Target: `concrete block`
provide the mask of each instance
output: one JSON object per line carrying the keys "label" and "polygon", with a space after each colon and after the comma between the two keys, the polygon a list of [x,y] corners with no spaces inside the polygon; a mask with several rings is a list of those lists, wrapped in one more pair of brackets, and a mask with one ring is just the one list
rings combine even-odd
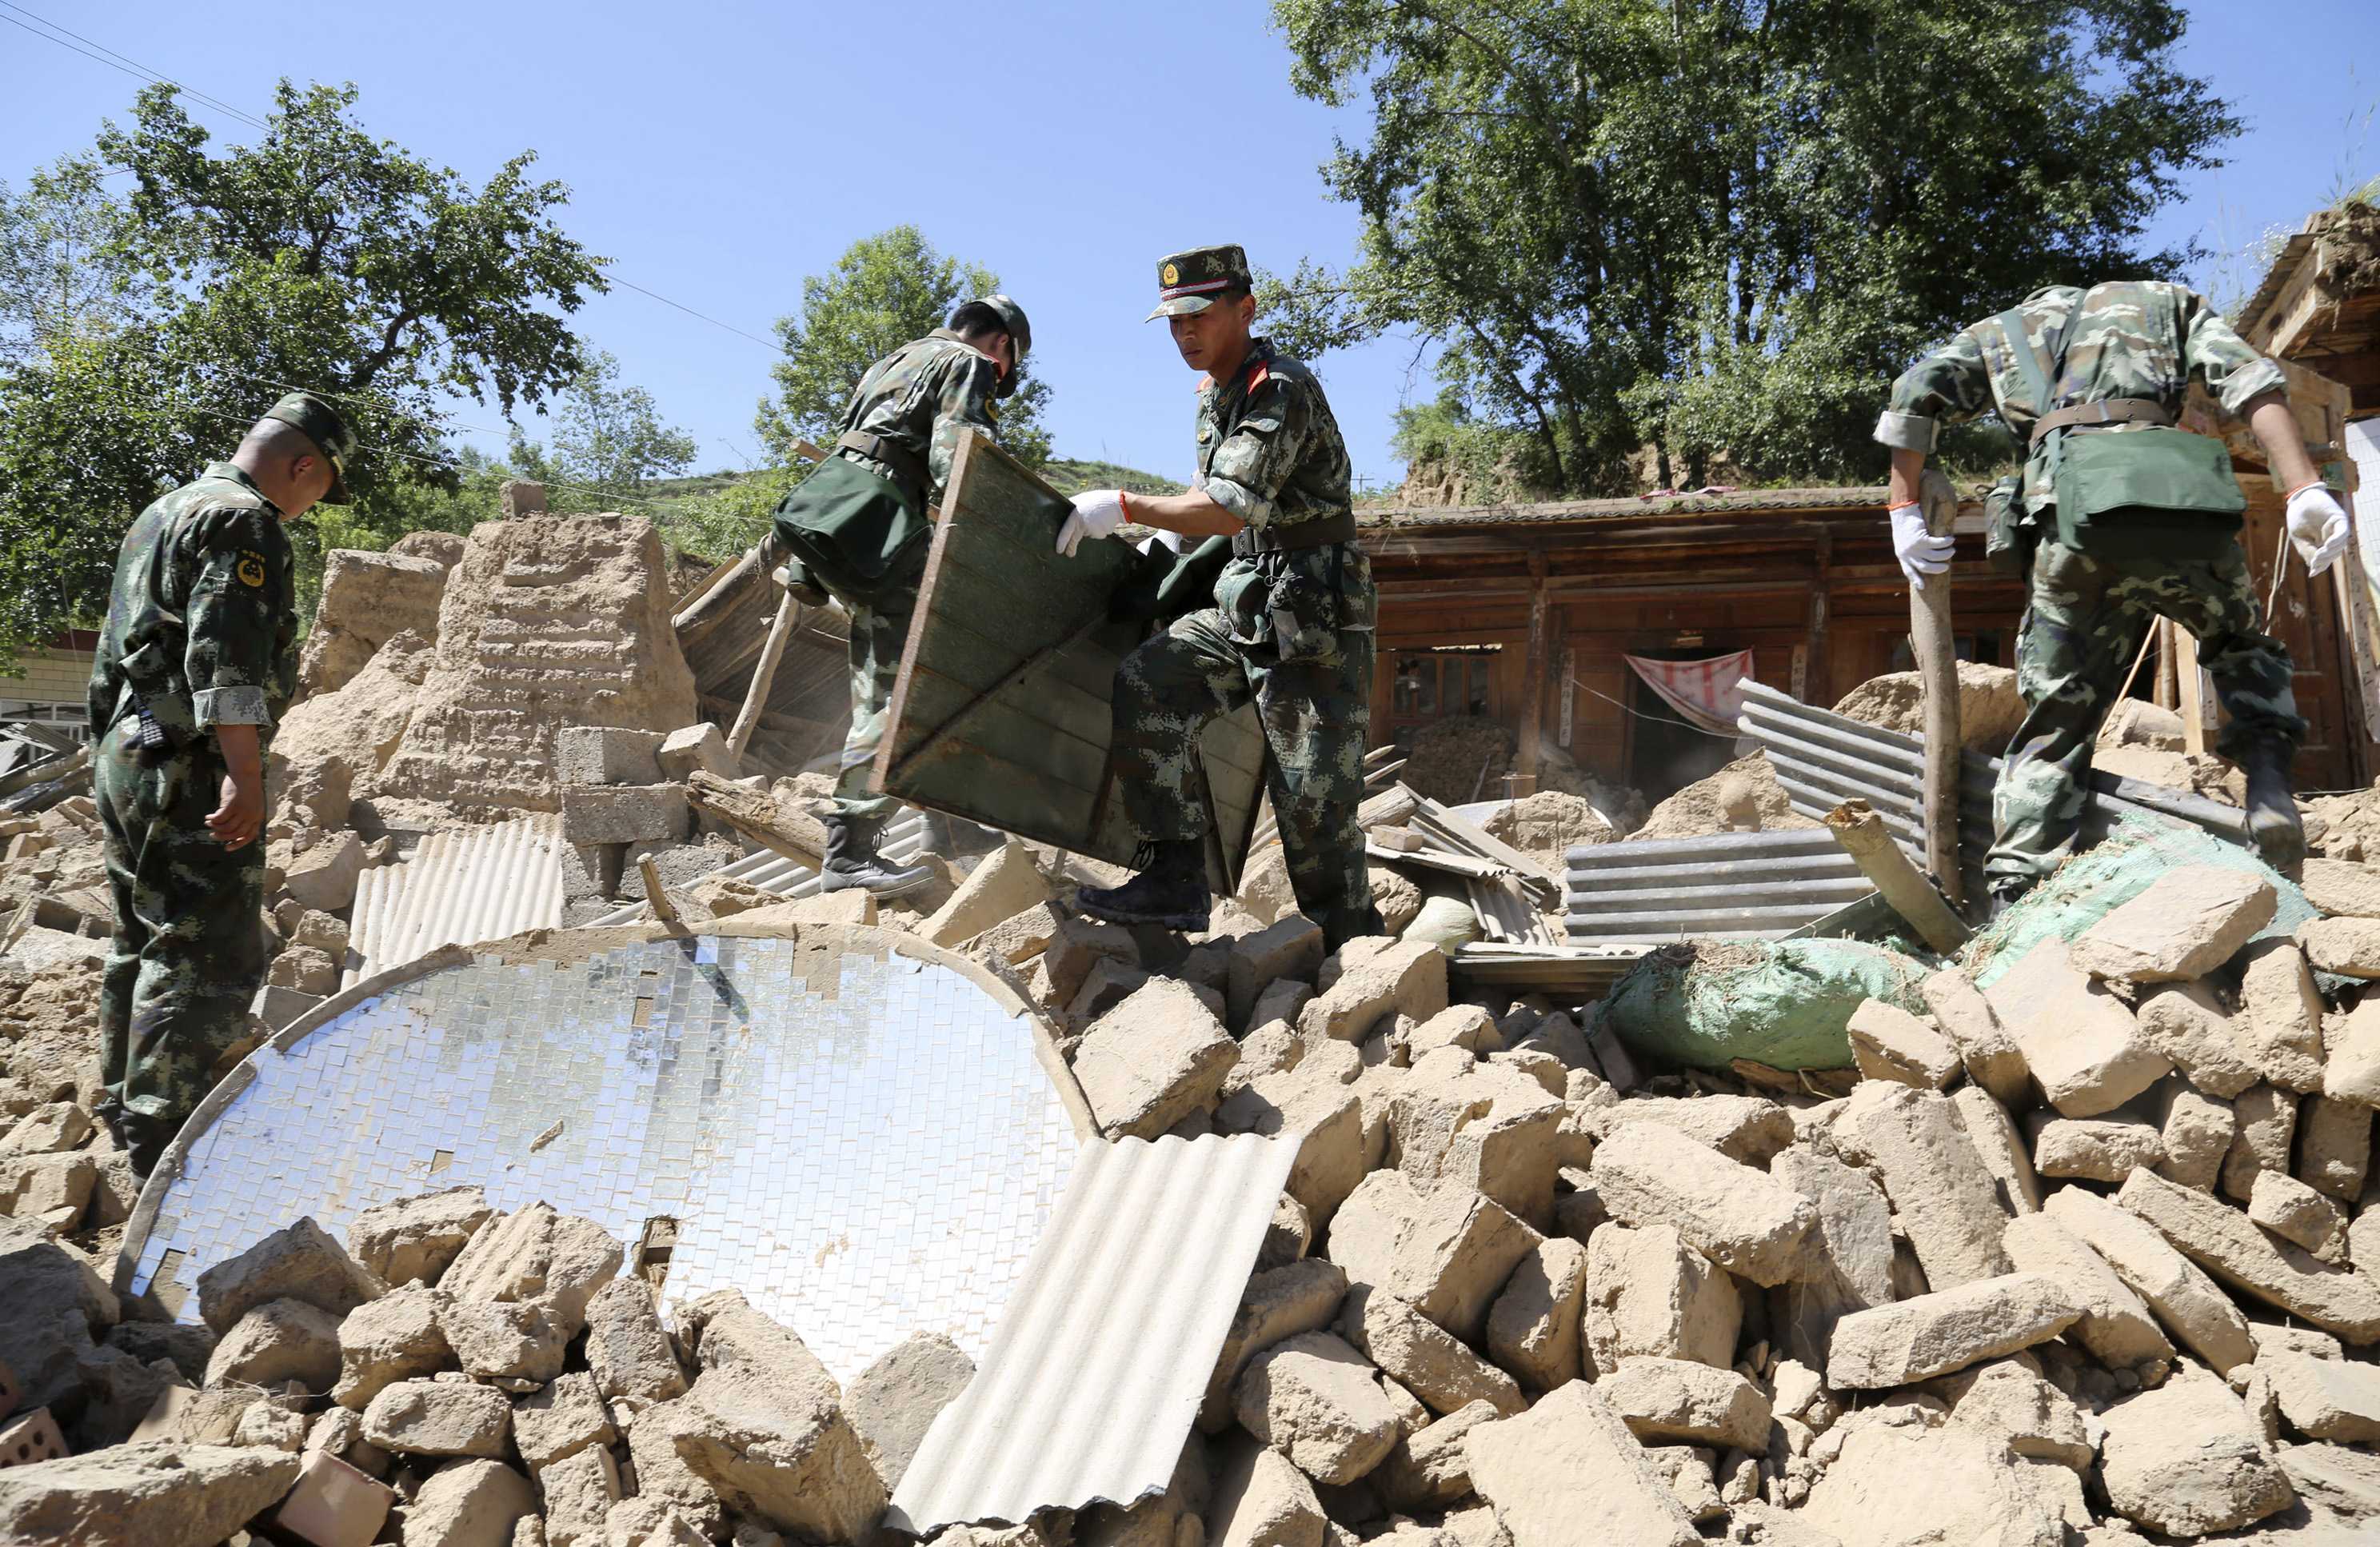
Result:
{"label": "concrete block", "polygon": [[347,1315],[336,1327],[342,1372],[332,1394],[334,1401],[347,1408],[362,1411],[384,1388],[399,1381],[429,1376],[455,1367],[455,1359],[442,1323],[441,1313],[448,1301],[441,1291],[418,1285],[400,1287]]}
{"label": "concrete block", "polygon": [[2380,919],[2340,917],[2312,920],[2299,929],[2296,938],[2313,969],[2366,981],[2380,977]]}
{"label": "concrete block", "polygon": [[667,737],[663,733],[604,726],[565,726],[554,734],[555,779],[564,786],[646,786],[664,782],[657,755]]}
{"label": "concrete block", "polygon": [[328,1392],[339,1378],[341,1365],[340,1318],[298,1299],[274,1299],[251,1309],[221,1337],[209,1359],[205,1384],[212,1386],[232,1382],[272,1388],[294,1379],[316,1395]]}
{"label": "concrete block", "polygon": [[2262,1079],[2261,1064],[2254,1055],[2247,1033],[2213,988],[2204,982],[2167,984],[2147,994],[2140,1003],[2136,1022],[2154,1047],[2169,1058],[2191,1084],[2209,1095],[2228,1101]]}
{"label": "concrete block", "polygon": [[304,1454],[298,1482],[270,1517],[275,1531],[312,1547],[368,1547],[376,1540],[397,1497],[396,1492],[332,1453],[317,1450]]}
{"label": "concrete block", "polygon": [[730,750],[718,725],[706,723],[671,731],[662,739],[654,753],[659,774],[655,782],[686,782],[694,772],[704,772],[730,781],[742,777],[741,761]]}
{"label": "concrete block", "polygon": [[197,1284],[201,1319],[219,1334],[227,1332],[245,1313],[270,1299],[299,1299],[338,1317],[381,1296],[386,1286],[363,1268],[310,1216],[268,1236],[242,1253],[210,1266],[200,1273]]}
{"label": "concrete block", "polygon": [[2174,1337],[2221,1374],[2255,1358],[2250,1326],[2229,1297],[2146,1221],[2098,1195],[2079,1188],[2067,1188],[2049,1196],[2044,1211],[2091,1248],[2145,1304]]}
{"label": "concrete block", "polygon": [[1920,987],[1939,1030],[1958,1050],[1969,1078],[2005,1105],[2020,1106],[2030,1098],[2029,1072],[2014,1039],[2000,1026],[1983,993],[1960,970],[1949,968],[1932,974]]}
{"label": "concrete block", "polygon": [[1202,1401],[1198,1424],[1208,1433],[1219,1432],[1231,1422],[1233,1391],[1248,1362],[1261,1351],[1292,1336],[1330,1327],[1348,1292],[1346,1273],[1328,1261],[1305,1260],[1254,1273],[1228,1331]]}
{"label": "concrete block", "polygon": [[2291,1427],[2310,1440],[2366,1444],[2380,1443],[2380,1368],[2364,1362],[2320,1358],[2294,1351],[2260,1355],[2256,1367],[2269,1378],[2282,1415]]}
{"label": "concrete block", "polygon": [[2044,1213],[2011,1221],[2003,1240],[2012,1264],[2020,1273],[2037,1273],[2055,1281],[2083,1312],[2069,1336],[2111,1369],[2134,1370],[2159,1376],[2175,1357],[2175,1349],[2142,1299],[2095,1251],[2061,1221]]}
{"label": "concrete block", "polygon": [[2358,1102],[2368,1107],[2380,1107],[2380,995],[2369,995],[2346,1014],[2333,1017],[2324,1026],[2326,1062],[2315,1089],[2335,1100]]}
{"label": "concrete block", "polygon": [[1518,1413],[1526,1406],[1520,1386],[1512,1375],[1480,1358],[1469,1346],[1427,1319],[1408,1302],[1360,1283],[1349,1291],[1338,1328],[1346,1340],[1435,1412],[1448,1415],[1482,1401],[1501,1414]]}
{"label": "concrete block", "polygon": [[1468,1054],[1454,1049],[1420,1065],[1389,1105],[1390,1159],[1421,1185],[1457,1184],[1480,1191],[1536,1228],[1551,1228],[1559,1130],[1566,1112],[1562,1102],[1527,1078],[1491,1065],[1474,1063]]}
{"label": "concrete block", "polygon": [[2043,1274],[2019,1273],[1990,1278],[1845,1316],[1835,1327],[1827,1371],[1828,1385],[1848,1389],[1875,1389],[1909,1384],[2048,1341],[2080,1320],[2084,1310],[2057,1280]]}
{"label": "concrete block", "polygon": [[[287,1492],[302,1468],[298,1456],[276,1451],[211,1445],[114,1447],[16,1469],[0,1495],[0,1541],[32,1543],[199,1544],[225,1541]],[[87,1533],[96,1522],[104,1522],[104,1534]]]}
{"label": "concrete block", "polygon": [[348,1227],[347,1246],[358,1263],[394,1287],[412,1284],[435,1285],[480,1225],[493,1213],[479,1187],[468,1185],[375,1205],[359,1212]]}
{"label": "concrete block", "polygon": [[2337,1263],[2345,1261],[2348,1215],[2338,1202],[2283,1172],[2259,1172],[2248,1205],[2248,1217],[2267,1231],[2300,1247],[2322,1261]]}
{"label": "concrete block", "polygon": [[1643,1355],[1692,1359],[1723,1369],[1732,1365],[1742,1316],[1742,1296],[1732,1277],[1686,1243],[1672,1226],[1656,1222],[1640,1229],[1611,1222],[1595,1229],[1589,1241],[1582,1329],[1593,1370],[1610,1371],[1627,1356]]}
{"label": "concrete block", "polygon": [[1981,1086],[1967,1084],[1950,1093],[1951,1113],[1996,1183],[2003,1209],[2013,1216],[2039,1211],[2041,1190],[2033,1159],[2007,1110]]}
{"label": "concrete block", "polygon": [[1446,959],[1434,944],[1427,942],[1398,943],[1383,937],[1366,937],[1351,942],[1324,962],[1318,975],[1318,994],[1300,1014],[1299,1029],[1310,1041],[1321,1038],[1359,1041],[1384,1015],[1402,1014],[1423,1022],[1448,1006]]}
{"label": "concrete block", "polygon": [[[1845,1315],[1895,1300],[1893,1279],[1894,1244],[1891,1208],[1884,1193],[1865,1173],[1807,1149],[1797,1148],[1777,1157],[1771,1165],[1771,1175],[1811,1199],[1819,1214],[1812,1237],[1811,1272],[1773,1292],[1771,1324],[1776,1342],[1812,1369],[1823,1369],[1834,1325]],[[1704,1361],[1726,1367],[1732,1360],[1732,1334],[1728,1351]]]}
{"label": "concrete block", "polygon": [[287,860],[282,884],[283,890],[310,908],[334,912],[351,907],[364,863],[363,843],[354,833],[344,832],[333,836],[326,836]]}
{"label": "concrete block", "polygon": [[2361,1198],[2369,1171],[2374,1121],[2374,1109],[2360,1102],[2323,1096],[2309,1099],[2300,1108],[2296,1176],[2309,1185],[2344,1202]]}
{"label": "concrete block", "polygon": [[1767,1449],[1771,1418],[1769,1400],[1757,1385],[1734,1370],[1719,1370],[1695,1361],[1638,1357],[1622,1360],[1618,1370],[1598,1380],[1595,1386],[1636,1436],[1647,1443],[1685,1443],[1757,1451]]}
{"label": "concrete block", "polygon": [[2219,1178],[2221,1166],[2236,1133],[2232,1105],[2179,1081],[2169,1081],[2164,1095],[2159,1137],[2162,1157],[2155,1164],[2162,1175],[2182,1185],[2211,1193]]}
{"label": "concrete block", "polygon": [[1963,1067],[1960,1054],[1949,1039],[1920,1018],[1894,1005],[1872,998],[1861,1003],[1846,1026],[1855,1063],[1863,1078],[1894,1081],[1924,1090],[1940,1090]]}
{"label": "concrete block", "polygon": [[1669,1223],[1690,1244],[1724,1268],[1765,1287],[1778,1284],[1802,1272],[1805,1239],[1817,1222],[1816,1208],[1794,1190],[1661,1124],[1631,1122],[1621,1127],[1597,1145],[1589,1173],[1612,1219],[1633,1224]]}
{"label": "concrete block", "polygon": [[1500,1365],[1536,1392],[1553,1390],[1582,1374],[1582,1307],[1587,1270],[1587,1248],[1573,1240],[1558,1237],[1543,1241],[1518,1264],[1490,1309],[1487,1331],[1489,1352]]}
{"label": "concrete block", "polygon": [[1225,1075],[1237,1059],[1240,1052],[1211,1011],[1189,986],[1170,979],[1157,979],[1131,994],[1094,1024],[1075,1051],[1074,1069],[1102,1132],[1110,1138],[1157,1138],[1193,1111],[1212,1107]]}
{"label": "concrete block", "polygon": [[592,1221],[563,1214],[540,1201],[510,1214],[493,1217],[473,1237],[441,1279],[439,1286],[459,1300],[540,1301],[547,1308],[565,1341],[576,1336],[584,1324],[587,1305],[594,1294],[616,1275],[625,1256],[623,1245]]}
{"label": "concrete block", "polygon": [[1424,1316],[1467,1343],[1480,1340],[1494,1297],[1518,1263],[1543,1237],[1488,1198],[1459,1187],[1422,1189],[1400,1171],[1378,1171],[1369,1175],[1342,1205],[1331,1227],[1329,1258],[1345,1270],[1351,1282],[1368,1285],[1412,1303]]}
{"label": "concrete block", "polygon": [[2052,1118],[2037,1122],[2033,1162],[2038,1175],[2054,1178],[2078,1178],[2118,1184],[2136,1166],[2155,1166],[2164,1159],[2163,1135],[2157,1125],[2133,1120]]}
{"label": "concrete block", "polygon": [[2256,1175],[2263,1171],[2289,1171],[2299,1103],[2297,1095],[2271,1085],[2258,1085],[2242,1093],[2234,1101],[2234,1138],[2221,1166],[2219,1178],[2223,1192],[2244,1202],[2252,1194]]}
{"label": "concrete block", "polygon": [[1261,1023],[1253,1017],[1257,1003],[1269,988],[1287,981],[1312,981],[1324,956],[1320,926],[1293,913],[1260,930],[1232,940],[1226,971],[1227,1022],[1234,1030],[1245,1031]]}
{"label": "concrete block", "polygon": [[2318,1261],[2299,1248],[2265,1234],[2241,1212],[2146,1171],[2135,1171],[2119,1191],[2115,1201],[2156,1227],[2180,1251],[2232,1287],[2356,1344],[2380,1340],[2380,1282]]}
{"label": "concrete block", "polygon": [[2044,940],[1985,993],[1996,1016],[2013,1036],[2034,1079],[2061,1115],[2087,1118],[2111,1111],[2147,1089],[2172,1068],[2171,1061],[2143,1036],[2130,1008],[2103,984],[2090,979],[2071,959],[2064,940]]}
{"label": "concrete block", "polygon": [[397,1382],[382,1389],[364,1411],[364,1435],[370,1443],[395,1454],[439,1456],[496,1457],[504,1454],[513,1411],[504,1394],[490,1386],[416,1379]]}
{"label": "concrete block", "polygon": [[1833,1142],[1845,1160],[1870,1166],[1878,1175],[1932,1287],[1937,1290],[1999,1275],[2009,1270],[1999,1238],[2011,1212],[2002,1202],[1998,1186],[1948,1097],[1883,1082],[1864,1082],[1828,1125]]}
{"label": "concrete block", "polygon": [[1050,887],[1023,844],[1013,839],[980,859],[941,908],[921,926],[920,932],[930,943],[956,947],[1014,917],[1050,901]]}
{"label": "concrete block", "polygon": [[1212,1497],[1206,1513],[1206,1541],[1212,1547],[1325,1547],[1330,1523],[1309,1480],[1281,1453],[1245,1439],[1228,1448],[1217,1471]]}
{"label": "concrete block", "polygon": [[613,1422],[592,1376],[583,1371],[567,1373],[540,1388],[514,1399],[513,1437],[522,1458],[534,1471],[592,1446],[609,1445],[616,1437]]}
{"label": "concrete block", "polygon": [[2161,874],[2149,887],[2092,925],[2073,944],[2074,964],[2094,976],[2141,983],[2195,980],[2217,969],[2273,920],[2278,897],[2271,883],[2250,871],[2216,866],[2179,866]]}
{"label": "concrete block", "polygon": [[403,1514],[403,1532],[407,1543],[417,1540],[454,1547],[493,1547],[516,1540],[513,1533],[521,1522],[538,1518],[537,1496],[528,1480],[512,1467],[492,1459],[477,1459],[445,1466],[428,1477],[412,1495]]}
{"label": "concrete block", "polygon": [[2284,1090],[2304,1094],[2323,1090],[2323,1003],[2303,954],[2292,942],[2269,940],[2249,950],[2241,984],[2242,1014],[2239,1025],[2245,1031],[2248,1055],[2266,1081]]}
{"label": "concrete block", "polygon": [[1618,1413],[1587,1383],[1574,1382],[1547,1395],[1525,1414],[1475,1426],[1463,1437],[1474,1489],[1489,1503],[1515,1547],[1554,1547],[1575,1542],[1627,1542],[1633,1547],[1696,1547],[1701,1541],[1686,1510]]}
{"label": "concrete block", "polygon": [[1241,1425],[1263,1443],[1281,1452],[1309,1477],[1323,1484],[1344,1485],[1357,1481],[1385,1459],[1403,1431],[1371,1367],[1351,1345],[1327,1331],[1299,1334],[1256,1356],[1235,1387],[1235,1412]]}
{"label": "concrete block", "polygon": [[658,784],[565,786],[561,789],[562,835],[570,845],[631,844],[651,840],[682,841],[692,832],[693,821],[684,785]]}
{"label": "concrete block", "polygon": [[1384,1504],[1397,1511],[1442,1511],[1473,1493],[1464,1439],[1471,1431],[1503,1415],[1488,1402],[1478,1400],[1443,1416],[1402,1440],[1370,1479]]}
{"label": "concrete block", "polygon": [[2137,1525],[2179,1537],[2193,1538],[2241,1528],[2289,1507],[2295,1492],[2237,1396],[2211,1375],[2185,1370],[2159,1388],[2119,1401],[2105,1410],[2100,1474],[2114,1511]]}

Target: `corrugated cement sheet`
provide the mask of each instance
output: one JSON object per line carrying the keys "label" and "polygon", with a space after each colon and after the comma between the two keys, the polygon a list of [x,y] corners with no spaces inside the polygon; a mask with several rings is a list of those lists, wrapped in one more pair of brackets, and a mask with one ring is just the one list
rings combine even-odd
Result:
{"label": "corrugated cement sheet", "polygon": [[403,864],[367,870],[359,879],[344,987],[426,955],[443,944],[468,944],[504,938],[532,929],[560,927],[564,899],[559,815],[543,813],[504,823],[445,831],[425,837]]}
{"label": "corrugated cement sheet", "polygon": [[[1065,500],[988,439],[971,433],[961,437],[899,674],[875,775],[882,789],[916,803],[1113,863],[1131,864],[1139,839],[1126,819],[1109,762],[1111,688],[1116,665],[1148,632],[1145,622],[1110,620],[1111,597],[1141,559],[1134,546],[1119,541],[1087,541],[1072,559],[1054,555],[1051,543],[1068,508]],[[1210,802],[1209,871],[1219,894],[1235,894],[1263,781],[1265,746],[1252,704],[1212,723],[1196,748]]]}
{"label": "corrugated cement sheet", "polygon": [[1874,890],[1848,855],[1824,828],[1715,834],[1685,839],[1574,847],[1567,855],[1565,932],[1572,944],[1663,944],[1686,938],[1771,940],[1805,927]]}
{"label": "corrugated cement sheet", "polygon": [[1089,1143],[1081,1150],[1069,1184],[1009,1299],[989,1353],[965,1393],[938,1416],[896,1492],[887,1526],[924,1535],[949,1522],[1022,1522],[1042,1508],[1078,1508],[1099,1500],[1127,1506],[1168,1486],[1298,1148],[1298,1139],[1247,1136]]}

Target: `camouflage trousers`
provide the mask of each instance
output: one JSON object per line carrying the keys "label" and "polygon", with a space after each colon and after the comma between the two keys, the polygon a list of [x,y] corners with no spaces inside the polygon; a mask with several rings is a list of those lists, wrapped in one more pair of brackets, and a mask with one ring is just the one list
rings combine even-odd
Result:
{"label": "camouflage trousers", "polygon": [[1335,648],[1319,660],[1282,663],[1272,645],[1246,645],[1234,640],[1223,611],[1211,608],[1184,615],[1136,649],[1117,669],[1111,709],[1113,766],[1127,812],[1144,841],[1196,840],[1209,827],[1208,803],[1194,749],[1206,725],[1254,700],[1272,757],[1269,787],[1293,891],[1303,914],[1330,929],[1367,913],[1371,904],[1363,838],[1358,823],[1374,657],[1374,634],[1368,630],[1340,630]]}
{"label": "camouflage trousers", "polygon": [[895,813],[902,804],[897,798],[872,791],[872,769],[886,729],[895,680],[918,597],[918,579],[914,577],[904,586],[890,589],[867,604],[842,598],[849,619],[850,724],[841,758],[833,804],[839,815],[862,822],[880,822]]}
{"label": "camouflage trousers", "polygon": [[2217,558],[2105,557],[2045,541],[2034,553],[2028,610],[2018,639],[2018,683],[2029,712],[2011,742],[1993,797],[1997,839],[1985,865],[1994,890],[2020,887],[2046,877],[2074,851],[2096,737],[2155,616],[2169,617],[2194,636],[2228,720],[2218,749],[2235,761],[2246,748],[2269,737],[2295,750],[2307,727],[2294,708],[2289,652],[2258,627],[2259,609],[2242,550],[2235,543]]}
{"label": "camouflage trousers", "polygon": [[133,745],[134,720],[127,719],[103,737],[94,761],[94,790],[114,907],[115,929],[100,990],[104,1114],[115,1123],[139,1170],[147,1173],[212,1085],[219,1060],[246,1032],[249,1005],[265,975],[267,960],[261,924],[265,858],[261,841],[229,851],[205,827],[205,818],[219,805],[224,766],[210,739],[202,738],[152,769],[140,766]]}

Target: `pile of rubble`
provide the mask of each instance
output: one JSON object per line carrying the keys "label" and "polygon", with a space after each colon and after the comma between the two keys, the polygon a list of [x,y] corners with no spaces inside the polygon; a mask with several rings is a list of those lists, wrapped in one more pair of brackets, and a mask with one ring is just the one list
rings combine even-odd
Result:
{"label": "pile of rubble", "polygon": [[[1170,1486],[1159,1496],[943,1530],[953,1547],[1389,1542],[1398,1547],[1726,1541],[1803,1544],[2148,1542],[2262,1529],[2275,1540],[2347,1542],[2380,1529],[2380,1184],[2369,1163],[2380,1079],[2380,1003],[2349,1004],[2380,970],[2380,869],[2317,859],[2305,883],[2323,918],[2275,938],[2276,887],[2240,870],[2178,867],[2079,936],[1936,971],[1914,1004],[1863,1004],[1844,1029],[1860,1078],[1846,1097],[1751,1091],[1719,1076],[1647,1072],[1592,1015],[1536,997],[1452,997],[1444,954],[1430,941],[1363,938],[1327,956],[1313,924],[1220,904],[1209,932],[1188,939],[1091,922],[1065,906],[1062,866],[1013,845],[978,864],[920,932],[965,951],[1042,1006],[1105,1138],[1124,1142],[1245,1133],[1293,1136],[1299,1152]],[[19,1373],[34,1399],[110,1370],[115,1384],[72,1411],[87,1444],[164,1385],[135,1443],[0,1473],[0,1529],[67,1541],[175,1541],[333,1497],[386,1514],[379,1540],[442,1543],[846,1542],[868,1540],[927,1428],[972,1373],[955,1348],[915,1339],[843,1390],[784,1328],[725,1294],[662,1324],[643,1266],[594,1226],[540,1209],[490,1218],[467,1189],[382,1207],[339,1245],[304,1221],[200,1278],[200,1330],[127,1320],[77,1252],[20,1218],[0,1285],[67,1346]],[[42,1353],[12,1330],[0,1358]]]}

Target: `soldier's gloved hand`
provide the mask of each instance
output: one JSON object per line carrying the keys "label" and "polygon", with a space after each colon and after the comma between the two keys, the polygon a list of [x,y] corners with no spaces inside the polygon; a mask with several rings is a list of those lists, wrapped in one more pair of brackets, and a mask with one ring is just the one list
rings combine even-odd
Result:
{"label": "soldier's gloved hand", "polygon": [[1936,537],[1929,532],[1922,505],[1914,502],[1888,510],[1895,554],[1913,590],[1923,591],[1925,576],[1945,573],[1949,567],[1956,542],[1949,535]]}
{"label": "soldier's gloved hand", "polygon": [[2348,517],[2332,492],[2319,482],[2300,489],[2289,498],[2286,520],[2291,542],[2306,564],[2310,575],[2319,576],[2334,564],[2347,547],[2350,532]]}
{"label": "soldier's gloved hand", "polygon": [[1074,495],[1072,511],[1060,529],[1055,550],[1062,556],[1073,557],[1085,538],[1111,538],[1124,520],[1123,492],[1116,490],[1091,490]]}

